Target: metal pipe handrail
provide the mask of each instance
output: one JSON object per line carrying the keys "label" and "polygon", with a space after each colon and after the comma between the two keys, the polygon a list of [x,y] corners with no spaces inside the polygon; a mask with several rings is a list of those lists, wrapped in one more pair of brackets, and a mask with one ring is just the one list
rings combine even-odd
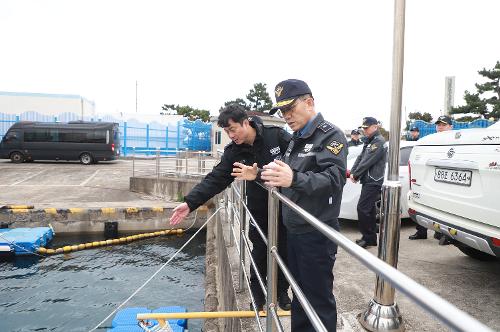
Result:
{"label": "metal pipe handrail", "polygon": [[246,204],[244,204],[243,207],[245,208],[247,212],[247,216],[249,216],[250,224],[256,228],[264,243],[267,245],[267,238],[264,234],[262,230],[251,213]]}
{"label": "metal pipe handrail", "polygon": [[309,318],[311,323],[316,330],[317,331],[327,332],[326,328],[320,319],[316,312],[307,299],[307,298],[293,277],[283,261],[279,255],[276,248],[271,248],[271,252],[275,258],[285,277],[288,281],[295,295],[301,304],[304,311]]}
{"label": "metal pipe handrail", "polygon": [[295,204],[284,195],[272,189],[273,194],[283,203],[299,214],[302,218],[357,259],[371,270],[389,282],[396,288],[438,319],[454,330],[459,331],[494,331],[469,315],[416,282],[404,274],[381,260],[351,241],[346,237],[337,231],[320,221],[308,212]]}
{"label": "metal pipe handrail", "polygon": [[[277,264],[284,274],[286,279],[288,280],[297,298],[302,305],[306,314],[309,318],[317,331],[327,332],[327,331],[324,325],[300,288],[281,258],[275,246],[269,250],[276,259]],[[249,256],[253,267],[256,272],[260,285],[263,289],[263,292],[267,300],[268,294],[267,287],[265,287],[260,274],[250,253]],[[250,218],[254,221],[254,225],[257,229],[265,244],[268,245],[267,239],[253,217],[245,203],[241,204],[249,214]],[[275,326],[277,328],[282,327],[278,317],[274,315],[273,316],[276,325],[272,326],[268,326],[268,330]],[[249,251],[249,247],[246,236],[241,231],[240,236],[242,236],[246,247]],[[233,218],[237,218],[238,214],[235,210],[234,204],[230,204],[233,211]],[[252,292],[248,281],[248,288],[254,307],[255,305]],[[236,232],[232,226],[230,226],[233,239],[236,235]],[[268,307],[271,311],[276,310],[275,304]],[[240,256],[240,247],[236,245],[238,256]],[[234,194],[236,185],[232,185],[231,190]],[[267,190],[269,189],[257,181],[257,183],[262,187]],[[244,261],[240,261],[240,265],[244,265]],[[246,274],[245,268],[242,272]]]}
{"label": "metal pipe handrail", "polygon": [[[253,295],[250,289],[250,282],[248,278],[247,279],[247,274],[245,269],[243,269],[243,271],[247,285],[254,310],[257,323],[261,332],[263,332],[262,326],[258,317],[258,313],[257,313],[255,300]],[[237,251],[238,257],[240,257],[240,253],[242,249],[241,249],[236,241],[235,242],[235,246]],[[236,238],[236,233],[233,227],[230,227],[234,238],[235,236]],[[241,260],[239,264],[242,264]]]}
{"label": "metal pipe handrail", "polygon": [[253,268],[256,273],[257,278],[261,288],[265,297],[267,297],[267,290],[265,286],[259,271],[258,270],[255,262],[251,254],[251,251],[249,245],[249,239],[245,236],[243,236],[243,239],[245,243],[245,248],[249,256],[250,260],[251,267]]}

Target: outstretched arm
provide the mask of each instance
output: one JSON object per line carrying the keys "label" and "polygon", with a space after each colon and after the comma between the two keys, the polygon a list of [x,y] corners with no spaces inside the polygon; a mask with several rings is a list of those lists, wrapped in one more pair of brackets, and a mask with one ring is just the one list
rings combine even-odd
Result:
{"label": "outstretched arm", "polygon": [[175,225],[183,221],[186,216],[190,213],[190,210],[187,204],[188,203],[183,203],[179,205],[173,210],[173,213],[170,219],[170,225]]}

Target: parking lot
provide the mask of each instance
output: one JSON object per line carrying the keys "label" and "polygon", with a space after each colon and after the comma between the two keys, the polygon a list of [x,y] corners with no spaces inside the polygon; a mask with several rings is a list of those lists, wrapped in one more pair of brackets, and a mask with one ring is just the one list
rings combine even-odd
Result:
{"label": "parking lot", "polygon": [[[38,208],[49,207],[63,208],[68,207],[137,206],[147,206],[153,204],[158,205],[161,198],[135,193],[129,191],[129,179],[132,173],[132,160],[119,160],[84,166],[76,162],[41,162],[14,164],[7,160],[1,160],[0,165],[0,205],[11,204],[31,204]],[[149,161],[151,172],[154,172],[154,161]]]}

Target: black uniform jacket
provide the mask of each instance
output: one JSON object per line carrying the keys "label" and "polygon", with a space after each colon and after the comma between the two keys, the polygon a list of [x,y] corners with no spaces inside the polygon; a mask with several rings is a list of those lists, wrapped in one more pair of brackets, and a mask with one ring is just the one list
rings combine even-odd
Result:
{"label": "black uniform jacket", "polygon": [[[184,198],[189,207],[190,211],[193,211],[214,196],[222,191],[233,182],[234,178],[231,174],[234,162],[240,162],[246,165],[253,165],[255,162],[261,168],[275,159],[279,159],[285,151],[292,136],[282,128],[277,126],[267,126],[262,124],[262,120],[257,117],[253,116],[249,117],[250,123],[256,130],[256,138],[253,145],[243,144],[238,145],[232,142],[225,147],[224,153],[219,164],[198,184]],[[267,215],[268,192],[253,181],[248,181],[246,188],[248,206],[253,215],[256,211],[261,211],[261,214]]]}
{"label": "black uniform jacket", "polygon": [[385,140],[381,134],[377,131],[373,136],[365,141],[362,152],[357,158],[351,170],[351,173],[356,180],[360,180],[361,184],[371,184],[382,185],[384,177],[387,158],[387,150],[384,146]]}
{"label": "black uniform jacket", "polygon": [[[319,113],[314,119],[309,128],[300,137],[295,132],[286,151],[284,161],[294,170],[294,177],[290,187],[281,189],[282,193],[298,205],[323,222],[333,222],[337,220],[339,214],[343,188],[346,180],[347,141],[342,130],[325,120]],[[299,234],[314,230],[314,228],[301,217],[287,206],[283,204],[283,221],[289,232]]]}

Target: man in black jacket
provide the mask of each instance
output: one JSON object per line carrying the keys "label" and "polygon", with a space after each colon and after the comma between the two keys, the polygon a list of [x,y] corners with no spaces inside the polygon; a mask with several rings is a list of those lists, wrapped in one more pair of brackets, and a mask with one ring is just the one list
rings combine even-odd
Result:
{"label": "man in black jacket", "polygon": [[[235,178],[239,176],[244,169],[245,165],[262,168],[266,164],[281,156],[287,148],[291,135],[282,128],[275,126],[264,126],[260,118],[254,116],[249,118],[244,108],[237,104],[230,104],[221,111],[218,120],[218,125],[222,127],[232,141],[226,146],[220,162],[211,172],[184,197],[185,202],[176,207],[170,220],[171,225],[179,223],[190,213],[231,184]],[[253,181],[247,183],[246,191],[248,208],[257,223],[266,235],[268,218],[267,211],[268,192]],[[264,281],[267,273],[267,247],[254,226],[249,228],[249,237],[253,245],[252,256]],[[285,310],[290,310],[290,301],[287,291],[289,285],[283,274],[279,272],[278,279],[278,297],[280,307]],[[251,268],[251,290],[254,295],[258,311],[262,309],[265,302],[265,298],[254,270]],[[286,260],[286,235],[280,220],[281,230],[279,240],[279,253]]]}
{"label": "man in black jacket", "polygon": [[352,168],[350,177],[351,181],[355,183],[361,181],[362,187],[360,196],[357,207],[359,226],[362,237],[355,242],[360,246],[364,248],[377,245],[376,224],[376,202],[380,200],[381,188],[383,183],[387,156],[387,152],[384,146],[385,140],[379,132],[379,128],[378,121],[372,117],[365,117],[363,121],[362,127],[364,131],[365,141],[362,152],[357,158]]}
{"label": "man in black jacket", "polygon": [[[290,79],[280,83],[275,87],[276,104],[271,111],[272,113],[278,109],[294,133],[283,159],[265,166],[261,178],[268,185],[281,188],[281,193],[327,225],[338,230],[338,218],[343,189],[346,178],[347,141],[342,130],[324,119],[320,113],[316,113],[314,100],[310,89],[306,83],[300,80]],[[292,275],[318,315],[328,331],[336,331],[336,323],[337,319],[335,298],[333,294],[333,267],[338,246],[287,206],[283,205],[283,221],[287,229],[288,253],[288,266]],[[294,296],[292,303],[291,331],[304,332],[315,331],[296,296]]]}
{"label": "man in black jacket", "polygon": [[362,143],[360,139],[360,134],[359,130],[355,129],[351,131],[351,139],[348,143],[348,147],[361,145]]}

